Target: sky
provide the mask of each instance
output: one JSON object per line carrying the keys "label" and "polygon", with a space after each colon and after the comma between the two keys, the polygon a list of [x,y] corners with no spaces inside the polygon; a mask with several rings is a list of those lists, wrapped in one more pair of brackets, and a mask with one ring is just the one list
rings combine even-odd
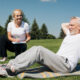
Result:
{"label": "sky", "polygon": [[45,23],[47,27],[48,31],[48,33],[56,36],[57,37],[59,36],[61,29],[61,23],[68,22],[69,22],[69,21],[72,16],[76,16],[80,17],[80,0],[0,0],[0,25],[3,26],[5,25],[6,21],[7,20],[9,15],[12,14],[13,10],[17,9],[21,9],[24,13],[26,17],[30,23],[30,29],[32,24],[32,23],[35,18],[39,26],[40,29],[43,23]]}

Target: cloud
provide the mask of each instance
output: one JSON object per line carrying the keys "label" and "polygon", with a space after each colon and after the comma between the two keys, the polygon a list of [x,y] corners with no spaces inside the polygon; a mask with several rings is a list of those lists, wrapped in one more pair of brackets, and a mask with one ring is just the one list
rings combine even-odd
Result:
{"label": "cloud", "polygon": [[39,1],[46,2],[56,2],[56,0],[41,0]]}

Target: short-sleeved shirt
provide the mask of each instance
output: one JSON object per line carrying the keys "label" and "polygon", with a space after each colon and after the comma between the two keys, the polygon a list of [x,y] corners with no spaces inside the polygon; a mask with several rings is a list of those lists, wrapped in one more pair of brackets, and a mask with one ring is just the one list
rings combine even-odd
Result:
{"label": "short-sleeved shirt", "polygon": [[71,70],[73,70],[75,68],[77,64],[80,59],[80,34],[72,35],[69,34],[69,30],[68,33],[66,37],[65,37],[59,50],[57,53],[57,55],[65,57],[68,59],[71,66]]}
{"label": "short-sleeved shirt", "polygon": [[7,32],[11,32],[11,36],[16,39],[16,38],[20,40],[20,42],[11,42],[14,44],[24,43],[24,42],[26,39],[26,33],[29,33],[30,29],[29,31],[29,26],[26,22],[22,22],[21,26],[17,28],[15,25],[14,21],[13,21],[9,23],[7,28]]}

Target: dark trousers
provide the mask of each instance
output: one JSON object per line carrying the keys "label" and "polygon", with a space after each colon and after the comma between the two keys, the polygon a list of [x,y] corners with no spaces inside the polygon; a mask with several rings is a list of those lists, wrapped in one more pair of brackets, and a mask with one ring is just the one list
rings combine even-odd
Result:
{"label": "dark trousers", "polygon": [[7,36],[6,35],[2,35],[1,37],[0,35],[0,56],[3,57],[7,57],[7,50],[12,51],[10,52],[15,52],[15,56],[16,56],[23,52],[27,49],[27,45],[24,43],[25,44],[20,43],[22,44],[12,44],[12,42],[8,40]]}

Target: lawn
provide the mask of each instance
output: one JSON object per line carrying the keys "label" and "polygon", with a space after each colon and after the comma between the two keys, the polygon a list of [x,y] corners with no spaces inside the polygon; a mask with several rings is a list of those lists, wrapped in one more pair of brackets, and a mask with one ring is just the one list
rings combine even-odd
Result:
{"label": "lawn", "polygon": [[[51,50],[56,53],[57,52],[62,41],[62,39],[49,39],[51,40],[48,39],[46,40],[31,40],[28,44],[28,49],[33,46],[37,46],[40,45],[45,47],[49,49],[50,50]],[[59,77],[55,78],[41,79],[36,79],[26,78],[22,80],[80,80],[80,77],[78,76],[70,76],[68,77]],[[8,55],[8,57],[7,61],[3,62],[5,63],[8,63],[9,60],[14,58],[14,53],[7,51]],[[21,80],[19,78],[15,77],[13,78],[0,78],[0,80]],[[30,67],[36,67],[40,65],[36,63],[37,64],[35,64],[32,66]],[[2,62],[2,64],[3,64],[3,63]]]}

